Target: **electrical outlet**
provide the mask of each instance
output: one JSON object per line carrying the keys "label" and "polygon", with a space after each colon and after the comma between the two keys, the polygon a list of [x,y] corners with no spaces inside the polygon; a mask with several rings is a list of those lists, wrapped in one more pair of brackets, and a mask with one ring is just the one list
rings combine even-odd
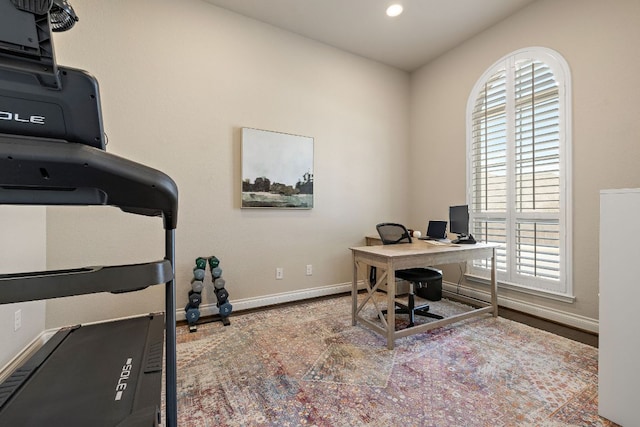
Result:
{"label": "electrical outlet", "polygon": [[283,268],[276,268],[276,279],[280,280],[283,279]]}
{"label": "electrical outlet", "polygon": [[21,326],[21,311],[20,309],[14,312],[14,331],[17,331]]}
{"label": "electrical outlet", "polygon": [[309,265],[306,265],[306,274],[307,276],[311,276],[313,273],[313,268],[311,264],[307,264]]}

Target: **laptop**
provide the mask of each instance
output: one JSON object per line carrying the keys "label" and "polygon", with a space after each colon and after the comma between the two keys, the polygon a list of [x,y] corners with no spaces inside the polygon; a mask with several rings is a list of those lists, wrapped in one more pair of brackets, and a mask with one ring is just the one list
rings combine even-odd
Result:
{"label": "laptop", "polygon": [[447,235],[446,234],[447,221],[429,221],[425,237],[420,237],[421,240],[439,240],[446,239]]}

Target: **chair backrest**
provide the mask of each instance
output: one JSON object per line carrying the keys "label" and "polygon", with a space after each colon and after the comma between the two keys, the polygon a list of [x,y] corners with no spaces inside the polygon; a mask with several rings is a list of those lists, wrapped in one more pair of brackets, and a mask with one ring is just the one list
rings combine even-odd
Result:
{"label": "chair backrest", "polygon": [[383,245],[395,244],[400,243],[412,243],[411,237],[408,231],[404,225],[395,223],[381,223],[376,226],[376,228],[382,241]]}

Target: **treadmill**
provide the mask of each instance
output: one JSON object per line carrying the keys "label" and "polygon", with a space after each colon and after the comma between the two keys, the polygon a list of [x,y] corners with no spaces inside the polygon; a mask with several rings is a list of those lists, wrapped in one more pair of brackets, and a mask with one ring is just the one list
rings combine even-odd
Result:
{"label": "treadmill", "polygon": [[[165,259],[126,265],[85,267],[72,269],[0,275],[0,304],[5,304],[103,292],[125,294],[165,284],[165,311],[123,320],[62,328],[0,385],[0,425],[15,426],[177,426],[176,366],[175,249],[175,229],[177,224],[178,192],[175,182],[162,172],[106,152],[97,81],[85,71],[56,66],[50,32],[70,29],[78,19],[67,0],[0,0],[0,205],[105,205],[117,207],[130,214],[161,217],[165,235]],[[163,371],[165,382],[165,420],[160,412]]]}

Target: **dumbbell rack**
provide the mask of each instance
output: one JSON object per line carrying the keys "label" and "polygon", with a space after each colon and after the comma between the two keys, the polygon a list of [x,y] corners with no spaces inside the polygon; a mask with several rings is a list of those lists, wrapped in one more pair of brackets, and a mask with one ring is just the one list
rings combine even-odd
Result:
{"label": "dumbbell rack", "polygon": [[222,277],[222,269],[219,267],[220,261],[215,255],[208,257],[198,257],[195,262],[196,266],[193,268],[194,276],[191,282],[192,289],[188,293],[188,297],[189,301],[185,308],[186,317],[190,332],[197,332],[197,325],[214,321],[210,319],[206,320],[201,320],[199,307],[202,301],[202,294],[204,287],[205,270],[208,264],[211,270],[212,281],[219,311],[218,319],[222,322],[224,326],[229,326],[230,322],[228,318],[232,310],[232,306],[228,300],[229,294],[225,287],[225,281]]}
{"label": "dumbbell rack", "polygon": [[[88,326],[64,328],[53,336],[32,358],[14,372],[0,387],[0,425],[108,425],[147,426],[160,424],[159,412],[161,393],[163,343],[165,351],[166,408],[164,426],[177,427],[176,358],[176,319],[174,274],[175,258],[175,229],[177,224],[178,190],[173,180],[161,172],[86,145],[41,138],[0,135],[0,204],[15,205],[106,205],[118,207],[128,213],[149,216],[162,216],[165,233],[165,259],[137,264],[0,275],[0,304],[4,304],[102,292],[121,293],[141,290],[149,286],[165,283],[165,313]],[[116,373],[109,369],[110,363],[106,358],[111,351],[116,360]],[[73,376],[55,371],[71,365]]]}

